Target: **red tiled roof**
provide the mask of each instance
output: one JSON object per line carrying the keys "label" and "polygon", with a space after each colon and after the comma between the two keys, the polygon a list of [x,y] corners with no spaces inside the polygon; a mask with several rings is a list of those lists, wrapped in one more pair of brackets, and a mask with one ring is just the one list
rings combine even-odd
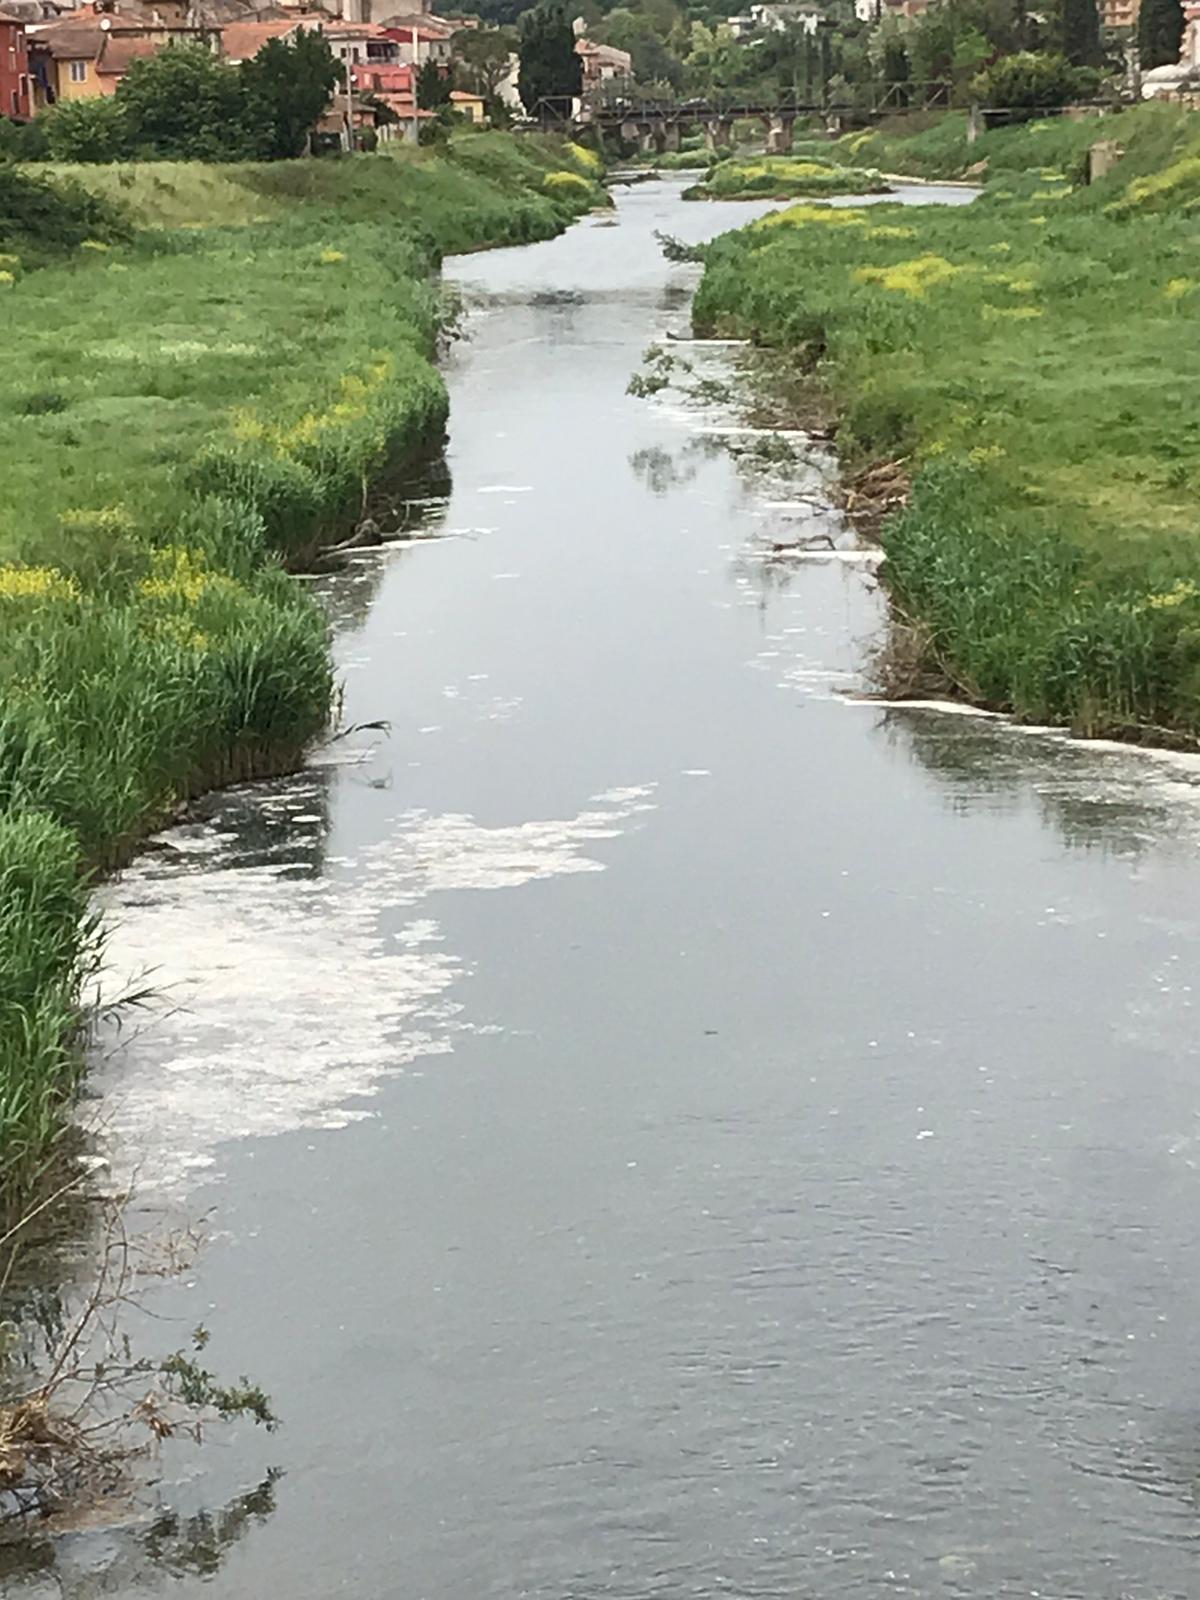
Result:
{"label": "red tiled roof", "polygon": [[222,51],[232,63],[252,59],[264,45],[273,39],[285,39],[306,26],[317,26],[322,19],[301,14],[294,17],[263,21],[247,21],[231,23],[221,29]]}
{"label": "red tiled roof", "polygon": [[165,47],[169,41],[162,38],[153,38],[142,35],[121,35],[107,34],[96,64],[96,71],[103,76],[124,76],[135,61],[151,58]]}

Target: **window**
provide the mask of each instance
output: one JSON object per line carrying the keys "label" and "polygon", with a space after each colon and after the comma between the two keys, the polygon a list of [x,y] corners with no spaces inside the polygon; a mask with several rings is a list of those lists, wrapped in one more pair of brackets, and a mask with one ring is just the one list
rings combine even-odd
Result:
{"label": "window", "polygon": [[70,81],[74,83],[84,83],[87,79],[87,62],[80,60],[71,60],[70,65]]}

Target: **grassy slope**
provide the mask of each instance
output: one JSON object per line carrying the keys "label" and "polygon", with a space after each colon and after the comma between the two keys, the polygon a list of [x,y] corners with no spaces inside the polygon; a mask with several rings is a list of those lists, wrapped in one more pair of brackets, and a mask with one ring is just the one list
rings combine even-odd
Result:
{"label": "grassy slope", "polygon": [[0,373],[0,841],[0,1190],[20,1190],[55,1138],[78,1061],[69,1039],[89,943],[80,867],[111,863],[184,795],[217,781],[291,766],[327,716],[332,684],[323,619],[280,567],[356,516],[365,484],[443,425],[446,393],[430,362],[440,305],[431,270],[442,252],[551,236],[594,197],[588,186],[545,179],[572,157],[551,144],[482,134],[457,141],[448,153],[228,168],[161,166],[77,169],[71,177],[123,204],[142,231],[129,246],[75,246],[60,264],[25,271],[21,240],[0,240],[6,357]]}
{"label": "grassy slope", "polygon": [[[701,327],[744,332],[785,349],[831,386],[842,418],[840,440],[849,467],[903,456],[916,479],[912,506],[886,530],[887,575],[901,610],[919,622],[926,659],[972,699],[1034,718],[1067,722],[1088,733],[1200,735],[1200,399],[1193,379],[1200,350],[1200,213],[1193,209],[1200,133],[1184,114],[1152,106],[1103,124],[1126,144],[1129,154],[1105,183],[1074,193],[1061,168],[1077,163],[1098,126],[1055,121],[989,135],[993,180],[979,201],[965,209],[871,207],[836,214],[810,204],[727,237],[711,247],[695,313]],[[867,151],[887,169],[919,165],[899,144]],[[943,126],[914,139],[927,172],[930,148],[950,144]]]}

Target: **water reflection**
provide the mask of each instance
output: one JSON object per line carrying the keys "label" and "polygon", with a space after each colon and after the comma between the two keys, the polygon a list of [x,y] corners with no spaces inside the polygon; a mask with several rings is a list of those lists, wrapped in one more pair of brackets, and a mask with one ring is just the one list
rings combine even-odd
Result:
{"label": "water reflection", "polygon": [[979,807],[1001,812],[1031,805],[1069,848],[1134,858],[1174,837],[1194,841],[1200,833],[1200,758],[1162,754],[1073,740],[1057,732],[1023,729],[1004,720],[899,705],[882,711],[879,725],[887,740],[937,776],[949,807],[965,814]]}
{"label": "water reflection", "polygon": [[377,526],[385,543],[348,552],[335,558],[326,572],[309,581],[325,607],[335,635],[350,635],[364,624],[388,569],[409,560],[414,543],[445,536],[453,483],[448,459],[443,448],[412,470],[371,490],[365,513]]}
{"label": "water reflection", "polygon": [[[20,1586],[24,1600],[94,1600],[101,1596],[119,1596],[145,1589],[158,1590],[164,1578],[213,1579],[235,1546],[269,1519],[276,1510],[276,1486],[282,1474],[273,1470],[254,1488],[217,1508],[184,1513],[165,1508],[156,1511],[145,1526],[108,1527],[102,1536],[89,1531],[58,1534],[56,1538],[33,1538],[16,1545],[0,1544],[0,1589],[9,1583]],[[111,1508],[99,1508],[98,1517],[114,1515]]]}

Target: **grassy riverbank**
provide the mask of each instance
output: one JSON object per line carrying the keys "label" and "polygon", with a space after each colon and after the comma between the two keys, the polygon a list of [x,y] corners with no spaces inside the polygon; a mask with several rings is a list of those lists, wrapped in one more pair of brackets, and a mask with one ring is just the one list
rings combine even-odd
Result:
{"label": "grassy riverbank", "polygon": [[[1056,121],[989,135],[996,174],[980,199],[965,209],[795,206],[710,246],[695,319],[705,331],[748,335],[781,351],[790,377],[806,374],[840,418],[838,441],[849,474],[879,462],[899,463],[914,483],[910,505],[884,528],[886,582],[909,632],[910,668],[933,673],[975,702],[1094,734],[1193,741],[1200,736],[1200,402],[1193,376],[1200,351],[1199,213],[1200,131],[1184,112],[1152,106],[1084,131],[1119,131],[1128,155],[1102,184],[1075,191],[1070,170],[1085,148],[1079,125]],[[868,153],[893,171],[906,159],[894,144]],[[935,128],[919,137],[925,149],[940,136]]]}
{"label": "grassy riverbank", "polygon": [[[324,619],[284,571],[360,516],[366,487],[440,433],[447,412],[444,385],[430,361],[442,315],[434,271],[442,253],[549,237],[598,198],[590,170],[560,144],[474,134],[441,151],[247,167],[95,167],[54,175],[63,207],[48,195],[0,188],[0,304],[4,304],[5,360],[0,369],[0,873],[0,1198],[25,1192],[53,1148],[76,1077],[79,983],[94,950],[84,885],[88,870],[113,865],[188,795],[221,782],[291,768],[328,717],[332,683]],[[53,211],[59,231],[28,223]]]}

